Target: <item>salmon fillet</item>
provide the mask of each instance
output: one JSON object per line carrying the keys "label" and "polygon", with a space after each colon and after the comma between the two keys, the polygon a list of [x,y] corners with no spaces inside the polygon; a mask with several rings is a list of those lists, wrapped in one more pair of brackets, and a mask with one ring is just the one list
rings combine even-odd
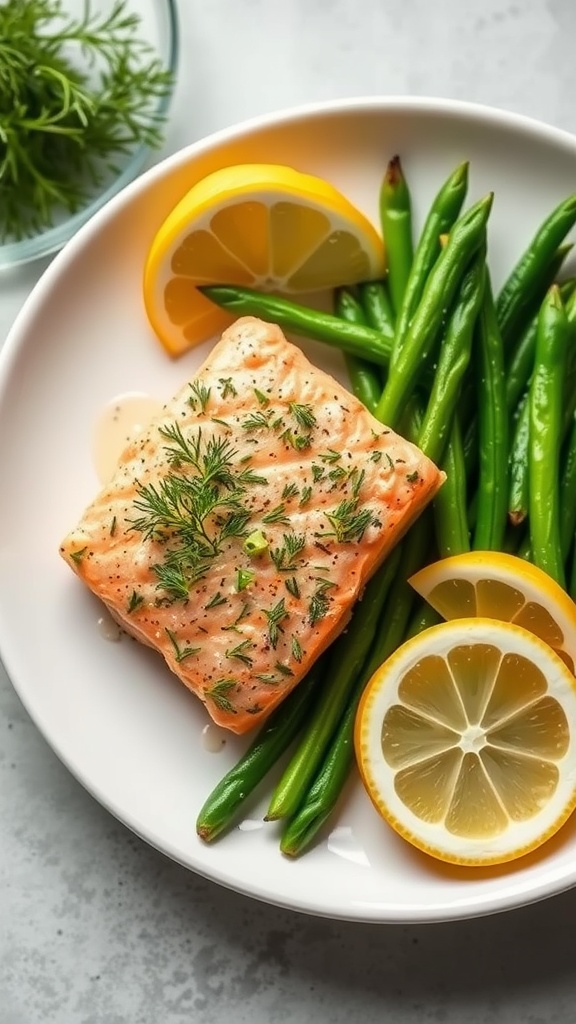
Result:
{"label": "salmon fillet", "polygon": [[160,653],[173,673],[203,701],[211,717],[223,727],[240,734],[259,724],[287,695],[346,624],[365,583],[440,486],[444,475],[414,446],[378,422],[347,390],[308,361],[302,351],[287,341],[279,328],[247,316],[229,327],[197,374],[163,409],[162,413],[125,449],[111,482],[101,490],[61,545],[61,555],[128,633]]}

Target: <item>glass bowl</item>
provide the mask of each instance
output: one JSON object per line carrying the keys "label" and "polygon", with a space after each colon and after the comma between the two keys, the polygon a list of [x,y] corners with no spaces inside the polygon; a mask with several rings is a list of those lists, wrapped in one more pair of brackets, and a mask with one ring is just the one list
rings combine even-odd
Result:
{"label": "glass bowl", "polygon": [[[52,224],[36,233],[17,239],[0,242],[0,269],[14,267],[54,253],[60,249],[94,213],[131,181],[145,168],[155,147],[142,141],[125,153],[113,154],[114,169],[107,169],[98,184],[91,188],[87,200],[72,213],[66,210],[55,213]],[[149,124],[157,123],[163,134],[166,119],[174,88],[178,58],[179,40],[176,0],[123,0],[124,13],[139,17],[138,37],[151,48],[147,58],[157,57],[163,68],[172,74],[172,85],[161,95],[150,101]],[[60,9],[63,17],[77,20],[82,19],[86,8],[86,0],[61,0]],[[119,0],[90,0],[89,7],[90,14],[99,18],[108,17],[119,4]],[[74,58],[77,62],[78,50],[74,50]],[[2,155],[0,139],[0,160]]]}

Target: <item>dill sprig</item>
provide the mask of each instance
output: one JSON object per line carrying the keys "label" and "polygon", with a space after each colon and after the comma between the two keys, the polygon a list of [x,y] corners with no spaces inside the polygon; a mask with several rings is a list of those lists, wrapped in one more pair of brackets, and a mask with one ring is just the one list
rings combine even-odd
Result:
{"label": "dill sprig", "polygon": [[139,36],[141,16],[126,11],[126,0],[116,0],[108,13],[93,11],[87,2],[79,18],[67,15],[60,0],[4,0],[0,7],[0,242],[17,240],[52,226],[59,210],[74,213],[87,204],[95,190],[117,171],[116,161],[140,146],[158,147],[162,142],[162,115],[157,102],[170,93],[174,75],[164,68],[150,45]]}
{"label": "dill sprig", "polygon": [[358,508],[358,497],[350,499],[345,499],[330,513],[324,513],[333,528],[333,534],[339,543],[345,543],[361,540],[367,528],[372,525],[377,525],[378,520],[370,508]]}
{"label": "dill sprig", "polygon": [[290,615],[285,606],[285,601],[283,597],[278,603],[268,610],[263,609],[264,615],[266,616],[268,624],[268,638],[271,645],[275,650],[277,646],[280,634],[284,631],[281,623]]}
{"label": "dill sprig", "polygon": [[283,534],[283,544],[279,547],[270,550],[270,555],[275,565],[278,572],[293,572],[296,567],[296,560],[303,550],[306,543],[306,539],[305,535],[295,534]]}
{"label": "dill sprig", "polygon": [[156,484],[138,485],[134,507],[140,516],[131,521],[131,528],[143,534],[143,539],[156,541],[162,546],[163,560],[152,567],[160,588],[175,600],[186,600],[191,587],[206,575],[214,558],[219,554],[228,538],[245,536],[251,513],[244,503],[246,485],[256,479],[236,470],[234,463],[237,452],[226,439],[212,437],[205,439],[200,428],[186,438],[178,424],[159,428],[160,437],[170,442],[165,448],[171,471]]}

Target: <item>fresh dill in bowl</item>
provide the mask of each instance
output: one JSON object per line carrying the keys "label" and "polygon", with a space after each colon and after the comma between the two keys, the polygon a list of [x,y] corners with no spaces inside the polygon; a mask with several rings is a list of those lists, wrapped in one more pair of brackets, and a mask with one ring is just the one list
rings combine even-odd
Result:
{"label": "fresh dill in bowl", "polygon": [[0,244],[9,243],[33,236],[53,226],[57,221],[82,209],[113,176],[119,175],[122,162],[139,147],[155,148],[161,145],[165,106],[161,100],[171,94],[175,74],[165,66],[152,45],[142,37],[141,14],[127,10],[127,0],[113,0],[106,9],[86,1],[79,17],[67,11],[61,0],[3,0],[0,4]]}

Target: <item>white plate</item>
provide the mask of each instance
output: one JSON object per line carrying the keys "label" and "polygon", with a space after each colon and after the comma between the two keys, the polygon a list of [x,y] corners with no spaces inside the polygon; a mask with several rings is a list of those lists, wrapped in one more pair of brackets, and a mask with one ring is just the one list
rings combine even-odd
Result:
{"label": "white plate", "polygon": [[[561,891],[576,882],[576,832],[571,824],[539,854],[502,870],[460,870],[443,867],[413,850],[380,822],[355,778],[329,833],[305,856],[293,863],[279,855],[276,827],[258,822],[261,805],[248,811],[249,820],[210,848],[195,835],[195,816],[210,789],[243,747],[239,740],[230,740],[220,755],[205,750],[200,736],[206,720],[202,707],[163,668],[156,656],[133,642],[109,643],[97,631],[98,605],[58,557],[58,544],[98,486],[91,458],[92,431],[102,408],[116,395],[134,390],[168,398],[205,355],[208,345],[173,364],[164,355],[145,322],[140,291],[143,256],[158,224],[191,182],[219,166],[242,161],[285,162],[329,178],[375,219],[378,189],[386,159],[400,152],[412,188],[417,224],[446,174],[461,160],[471,160],[470,201],[491,188],[496,196],[490,230],[490,256],[495,282],[499,282],[550,208],[575,189],[576,139],[509,114],[443,101],[368,99],[293,111],[234,128],[192,146],[146,174],[95,216],[55,260],[35,290],[13,328],[0,362],[0,646],[5,665],[23,702],[46,739],[84,786],[125,824],[172,858],[220,883],[268,902],[336,918],[396,922],[454,919],[512,907]],[[309,345],[311,357],[340,375],[340,358],[319,345]]]}

